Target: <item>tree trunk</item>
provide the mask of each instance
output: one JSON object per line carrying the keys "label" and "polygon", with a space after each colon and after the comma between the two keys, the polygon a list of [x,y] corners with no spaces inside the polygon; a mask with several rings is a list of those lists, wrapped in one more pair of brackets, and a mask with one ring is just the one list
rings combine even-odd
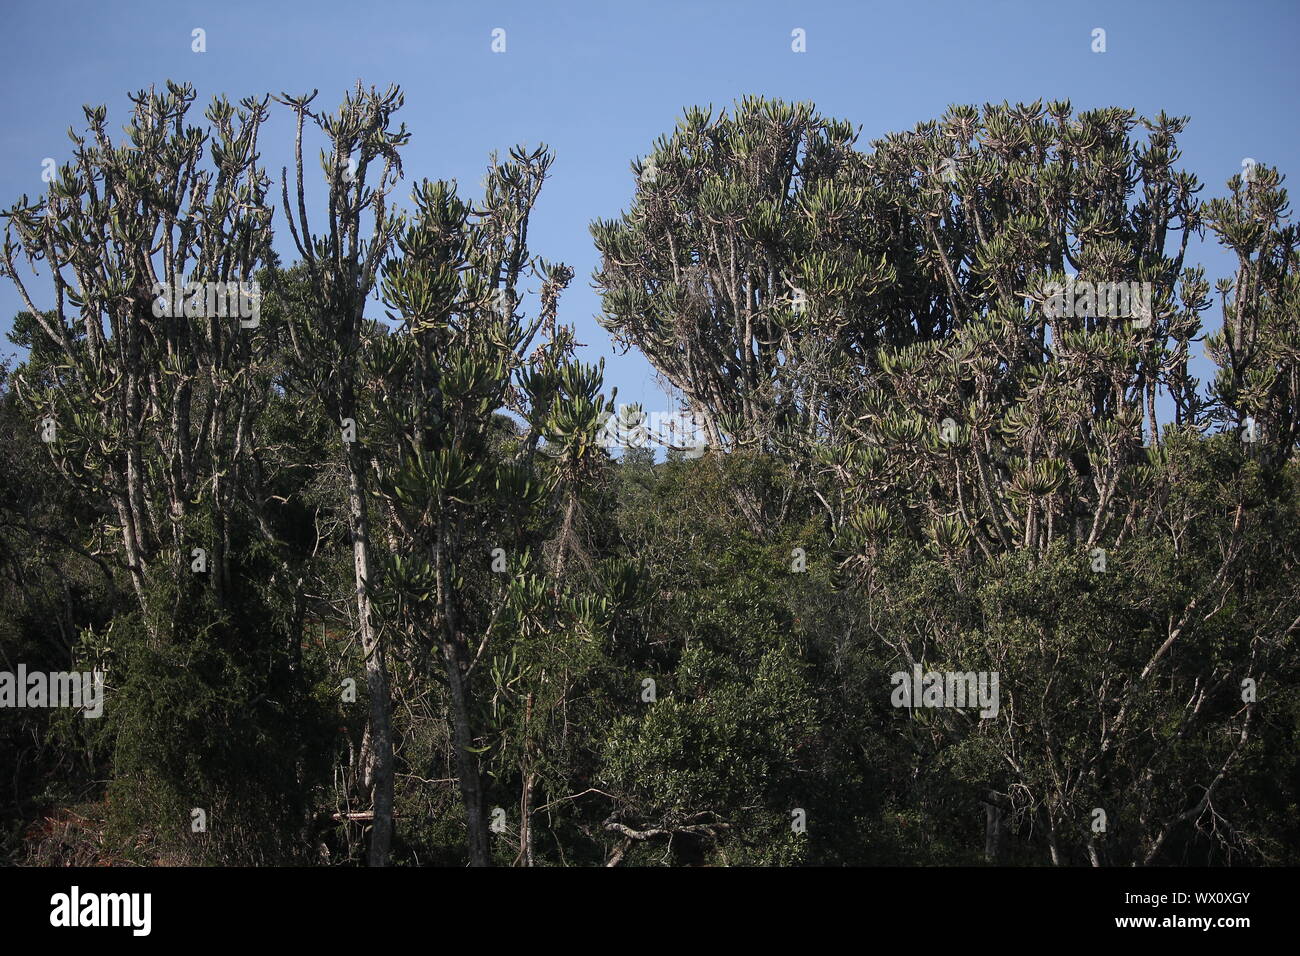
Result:
{"label": "tree trunk", "polygon": [[490,866],[489,840],[478,757],[473,751],[474,739],[469,717],[471,706],[470,690],[461,663],[461,654],[453,640],[443,638],[443,652],[451,701],[453,740],[456,753],[458,779],[466,814],[468,848],[471,866]]}
{"label": "tree trunk", "polygon": [[524,725],[523,758],[521,762],[522,780],[522,788],[520,806],[520,851],[516,863],[528,867],[534,866],[533,843],[533,834],[531,823],[533,796],[536,780],[532,767],[531,720],[534,698],[531,693],[526,697]]}
{"label": "tree trunk", "polygon": [[1004,837],[1003,814],[1002,809],[991,804],[985,804],[986,814],[986,830],[985,859],[987,863],[998,865],[1002,862],[1004,849]]}
{"label": "tree trunk", "polygon": [[984,792],[981,798],[986,810],[985,861],[990,864],[997,865],[1004,863],[1006,855],[1006,815],[1012,808],[1009,797],[991,790]]}
{"label": "tree trunk", "polygon": [[358,453],[353,443],[345,443],[349,480],[350,525],[353,544],[357,607],[370,705],[370,736],[373,758],[373,786],[374,820],[369,851],[369,866],[384,866],[388,865],[392,831],[393,789],[393,760],[388,679],[385,657],[371,618],[368,587],[371,576],[368,516],[365,500],[364,475]]}

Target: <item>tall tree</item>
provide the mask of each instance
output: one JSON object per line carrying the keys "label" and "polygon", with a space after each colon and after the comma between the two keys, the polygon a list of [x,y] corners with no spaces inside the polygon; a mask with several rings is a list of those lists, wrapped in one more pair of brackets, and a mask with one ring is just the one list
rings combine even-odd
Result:
{"label": "tall tree", "polygon": [[[366,324],[365,303],[375,286],[379,268],[401,226],[401,217],[390,212],[386,198],[401,179],[400,149],[410,139],[404,124],[394,130],[393,117],[404,101],[399,88],[364,91],[359,83],[332,116],[315,114],[309,107],[316,95],[278,97],[296,117],[294,199],[292,206],[288,170],[283,170],[282,189],[285,214],[310,287],[306,320],[301,327],[289,326],[295,360],[291,385],[303,395],[318,398],[339,426],[342,458],[348,477],[349,522],[355,577],[357,625],[361,637],[370,710],[368,739],[374,807],[369,859],[371,866],[387,865],[391,846],[393,805],[393,758],[389,684],[385,651],[371,611],[374,570],[368,479],[372,455],[369,436],[360,428],[362,399],[358,393],[360,352]],[[327,193],[324,230],[314,233],[309,222],[303,153],[305,128],[308,120],[325,134],[327,145],[321,155]]]}
{"label": "tall tree", "polygon": [[[106,496],[120,529],[122,557],[152,633],[160,640],[170,635],[194,580],[186,516],[203,501],[215,531],[203,545],[209,553],[218,606],[228,586],[230,533],[225,520],[248,485],[253,422],[267,395],[268,370],[252,343],[258,332],[238,316],[237,299],[207,294],[207,290],[246,290],[269,253],[271,211],[264,201],[269,182],[258,164],[257,141],[267,101],[244,100],[238,110],[220,98],[207,110],[207,130],[185,122],[195,95],[191,87],[169,83],[165,93],[137,92],[126,145],[115,146],[108,132],[106,107],[86,108],[87,134],[73,137],[75,151],[38,204],[24,199],[8,211],[3,264],[39,329],[60,355],[52,380],[33,392],[20,378],[14,385],[49,427],[47,445],[60,472],[92,500]],[[39,310],[14,261],[17,253],[48,265],[54,308]],[[171,608],[151,607],[149,577],[159,573],[173,584]]]}
{"label": "tall tree", "polygon": [[[469,860],[476,867],[491,862],[479,743],[486,731],[474,690],[473,674],[490,643],[502,640],[494,628],[509,590],[473,584],[489,566],[509,575],[522,574],[529,529],[548,502],[549,478],[535,452],[540,438],[557,439],[555,422],[565,420],[576,441],[594,441],[601,404],[584,384],[583,422],[563,419],[566,377],[558,367],[567,333],[554,327],[558,296],[573,275],[570,269],[534,258],[527,249],[528,222],[553,157],[543,146],[532,152],[513,148],[508,162],[494,162],[485,180],[486,196],[478,208],[460,199],[451,184],[426,181],[413,193],[417,206],[410,226],[396,239],[396,255],[384,266],[383,295],[401,324],[394,334],[376,339],[372,366],[381,400],[376,406],[376,428],[386,436],[385,453],[378,458],[379,492],[386,502],[393,556],[386,578],[398,624],[413,646],[437,649],[448,691],[457,775],[467,819]],[[541,278],[541,310],[530,320],[520,315],[521,282],[531,275]],[[501,447],[502,411],[514,412],[527,426],[528,433]],[[530,358],[531,345],[541,330],[547,333],[546,345]]]}

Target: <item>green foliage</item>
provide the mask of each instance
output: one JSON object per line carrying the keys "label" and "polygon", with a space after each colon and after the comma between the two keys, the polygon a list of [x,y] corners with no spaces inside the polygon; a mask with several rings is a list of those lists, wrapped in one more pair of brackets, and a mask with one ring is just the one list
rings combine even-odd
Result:
{"label": "green foliage", "polygon": [[[859,148],[853,126],[798,105],[747,98],[718,117],[695,108],[639,162],[632,209],[593,226],[608,328],[643,352],[705,422],[712,449],[700,459],[633,448],[612,458],[601,433],[616,400],[558,315],[573,270],[528,248],[528,226],[554,158],[545,146],[491,157],[481,197],[441,180],[419,180],[407,210],[388,205],[402,178],[401,90],[354,90],[334,115],[310,110],[313,97],[279,97],[304,130],[318,129],[332,219],[319,235],[290,201],[298,263],[280,268],[253,141],[268,101],[214,102],[204,129],[185,125],[193,91],[175,85],[134,99],[129,150],[108,145],[105,108],[87,110],[88,133],[47,197],[9,210],[3,269],[52,254],[54,309],[27,304],[10,335],[27,359],[0,378],[0,663],[107,673],[104,719],[65,710],[0,712],[0,852],[14,861],[449,865],[1282,864],[1297,862],[1300,517],[1296,247],[1281,175],[1263,166],[1202,205],[1195,179],[1177,168],[1183,119],[1049,103],[953,106],[941,118]],[[263,290],[259,328],[152,313],[154,270],[170,277],[257,278]],[[1223,325],[1205,339],[1216,373],[1205,387],[1187,371],[1212,286],[1185,258],[1184,238],[1204,225],[1238,258],[1235,276],[1216,285]],[[897,706],[894,676],[914,670],[998,676],[998,708]],[[1063,314],[1046,307],[1068,272],[1083,282],[1151,282],[1149,315]],[[109,176],[122,188],[94,199],[92,185]],[[37,434],[46,415],[59,424],[56,442]],[[365,313],[377,291],[387,321]]]}

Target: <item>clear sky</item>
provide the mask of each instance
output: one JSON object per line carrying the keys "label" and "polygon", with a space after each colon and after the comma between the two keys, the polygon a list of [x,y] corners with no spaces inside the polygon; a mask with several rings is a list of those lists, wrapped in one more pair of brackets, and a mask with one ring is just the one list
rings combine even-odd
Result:
{"label": "clear sky", "polygon": [[[1300,171],[1300,140],[1296,120],[1300,2],[1048,2],[908,2],[613,0],[497,0],[493,2],[211,2],[75,0],[0,0],[0,207],[43,191],[41,161],[69,159],[68,126],[83,127],[82,103],[104,104],[119,129],[129,109],[126,93],[171,79],[195,84],[197,117],[211,97],[320,90],[316,105],[335,107],[349,86],[401,84],[407,95],[402,117],[413,134],[404,156],[408,178],[455,178],[473,195],[490,150],[546,141],[558,155],[529,236],[534,253],[573,265],[578,275],[562,302],[562,318],[576,324],[589,360],[607,357],[607,383],[618,386],[620,401],[642,401],[648,410],[667,407],[648,364],[635,353],[619,357],[594,319],[601,306],[589,279],[597,260],[587,227],[592,218],[614,216],[628,206],[634,185],[630,164],[692,104],[723,106],[746,94],[814,101],[822,113],[862,126],[860,143],[941,115],[948,104],[1070,98],[1077,110],[1113,105],[1193,117],[1181,139],[1184,166],[1207,184],[1203,197],[1219,194],[1247,156],[1293,175]],[[277,177],[292,145],[288,109],[274,106],[262,140],[264,165]],[[8,329],[20,302],[7,279],[0,283],[0,332]],[[1228,272],[1228,260],[1208,247],[1193,254],[1213,279]],[[291,262],[291,241],[277,211],[277,249]],[[791,30],[806,30],[807,53],[791,52]],[[191,52],[191,30],[206,30],[206,53]],[[506,53],[491,52],[492,29],[506,30]],[[1092,53],[1092,30],[1106,30],[1106,53]]]}

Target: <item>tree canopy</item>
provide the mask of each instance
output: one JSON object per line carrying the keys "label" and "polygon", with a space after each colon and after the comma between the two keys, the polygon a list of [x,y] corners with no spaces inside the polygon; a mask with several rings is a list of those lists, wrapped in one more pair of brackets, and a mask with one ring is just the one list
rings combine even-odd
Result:
{"label": "tree canopy", "polygon": [[[703,455],[610,445],[617,395],[580,351],[562,305],[575,270],[533,248],[529,228],[556,156],[546,145],[492,152],[477,196],[444,179],[407,176],[402,91],[355,88],[324,113],[312,93],[213,102],[200,121],[187,84],[133,94],[123,140],[112,139],[107,107],[87,107],[72,157],[43,195],[7,209],[0,268],[25,303],[9,336],[27,355],[0,373],[0,414],[11,437],[0,460],[0,656],[7,670],[104,674],[103,718],[64,709],[0,709],[0,758],[13,775],[0,810],[5,857],[28,863],[106,862],[523,865],[1057,864],[1074,865],[1296,863],[1300,529],[1298,237],[1281,172],[1258,164],[1206,201],[1177,148],[1188,118],[1050,103],[965,105],[865,145],[855,125],[799,105],[750,97],[721,112],[692,107],[631,166],[629,210],[592,223],[604,324],[617,344],[641,352],[709,437]],[[260,166],[261,134],[273,109],[292,120],[292,163],[275,178]],[[1233,274],[1209,278],[1189,250],[1206,235],[1232,253]],[[277,229],[295,252],[286,264],[271,245]]]}

